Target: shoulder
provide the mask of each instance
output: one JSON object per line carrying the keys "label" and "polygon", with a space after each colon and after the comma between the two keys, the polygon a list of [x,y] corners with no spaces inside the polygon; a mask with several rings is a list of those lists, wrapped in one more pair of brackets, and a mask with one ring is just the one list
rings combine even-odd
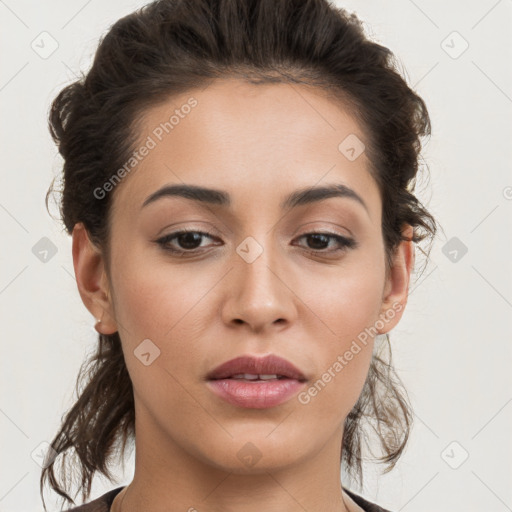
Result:
{"label": "shoulder", "polygon": [[370,502],[366,500],[362,497],[343,487],[343,489],[357,505],[358,505],[366,512],[390,512],[389,510],[385,509],[374,503]]}
{"label": "shoulder", "polygon": [[88,503],[69,509],[64,512],[109,512],[113,501],[115,497],[124,487],[118,487],[118,488],[111,490],[99,497]]}

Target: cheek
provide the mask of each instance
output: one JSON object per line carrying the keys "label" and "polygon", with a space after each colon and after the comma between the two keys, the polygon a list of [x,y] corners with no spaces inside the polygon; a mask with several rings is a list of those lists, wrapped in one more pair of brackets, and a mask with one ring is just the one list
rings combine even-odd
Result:
{"label": "cheek", "polygon": [[375,324],[378,319],[382,300],[382,288],[384,284],[384,264],[380,265],[376,258],[366,259],[363,254],[355,262],[340,271],[336,279],[316,279],[316,293],[309,293],[307,303],[321,320],[319,329],[326,333],[318,347],[319,376],[298,400],[305,405],[310,404],[315,413],[331,419],[334,423],[348,414],[356,402],[363,388],[371,361],[374,343]]}
{"label": "cheek", "polygon": [[303,293],[307,303],[317,315],[324,325],[323,331],[326,335],[325,339],[331,339],[334,345],[342,345],[355,337],[366,328],[372,326],[378,318],[382,302],[382,292],[384,284],[385,271],[384,264],[379,265],[377,258],[369,256],[360,252],[357,256],[352,258],[336,272],[329,271],[319,274],[318,269],[313,269],[310,274],[303,274],[304,284]]}
{"label": "cheek", "polygon": [[199,414],[188,394],[183,392],[182,384],[187,376],[186,368],[190,368],[193,362],[201,359],[200,345],[194,342],[194,338],[199,338],[192,320],[205,313],[201,298],[208,283],[201,282],[194,275],[161,263],[159,265],[139,262],[135,257],[123,261],[118,267],[117,282],[113,283],[116,291],[116,318],[128,372],[132,381],[134,391],[140,406],[154,412],[157,406],[179,408],[183,417],[189,414]]}
{"label": "cheek", "polygon": [[[208,293],[215,293],[215,284],[218,280],[213,273],[193,272],[185,269],[185,265],[171,265],[161,260],[150,263],[148,257],[141,259],[132,254],[127,258],[119,257],[114,281],[115,297],[115,315],[128,369],[136,386],[149,386],[148,393],[157,375],[152,367],[150,373],[136,356],[140,354],[142,347],[147,347],[151,357],[158,356],[151,365],[160,368],[158,380],[173,381],[165,373],[165,369],[174,375],[179,375],[195,361],[201,360],[201,340],[206,337],[205,328],[210,324],[209,319],[212,314],[211,299]],[[149,382],[139,382],[140,378],[144,380],[149,374]],[[172,381],[165,385],[172,385]]]}
{"label": "cheek", "polygon": [[155,258],[150,262],[150,257],[138,258],[134,254],[126,258],[120,258],[114,287],[116,291],[116,317],[120,324],[120,332],[125,331],[130,339],[135,339],[154,336],[158,340],[171,337],[181,324],[187,322],[186,316],[189,311],[198,307],[205,292],[213,286],[214,278],[211,284],[202,273],[186,271],[186,266],[173,265],[160,258]]}
{"label": "cheek", "polygon": [[375,291],[375,286],[354,280],[346,280],[342,289],[322,296],[322,303],[318,304],[323,322],[335,333],[324,336],[318,344],[316,352],[318,373],[315,378],[298,398],[300,403],[305,405],[311,417],[322,417],[326,425],[340,426],[359,398],[367,376],[372,357],[374,342],[373,334],[369,328],[373,325],[380,305],[379,296]]}

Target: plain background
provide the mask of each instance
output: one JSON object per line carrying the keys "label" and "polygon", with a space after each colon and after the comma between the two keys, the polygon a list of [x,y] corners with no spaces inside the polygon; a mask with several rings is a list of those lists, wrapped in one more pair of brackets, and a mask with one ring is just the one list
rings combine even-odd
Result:
{"label": "plain background", "polygon": [[[415,409],[415,424],[407,451],[393,472],[382,476],[379,465],[366,465],[364,496],[395,512],[500,511],[512,510],[512,371],[512,264],[512,128],[512,0],[451,1],[401,0],[349,0],[335,3],[359,14],[372,38],[389,47],[399,59],[409,84],[426,100],[432,120],[432,135],[423,152],[431,178],[420,183],[418,195],[444,227],[432,249],[430,260],[422,275],[417,274],[403,319],[391,334],[394,361]],[[120,17],[143,5],[144,1],[53,0],[45,2],[2,0],[0,4],[1,47],[0,88],[2,159],[0,197],[1,260],[0,271],[1,352],[0,441],[0,511],[43,510],[39,494],[40,467],[32,457],[43,443],[53,439],[65,411],[73,402],[74,383],[81,363],[97,342],[94,320],[82,303],[76,286],[71,255],[71,239],[45,210],[44,197],[53,176],[58,174],[62,163],[48,133],[47,120],[48,105],[60,89],[75,79],[79,70],[87,71],[100,36]],[[126,472],[119,471],[117,484],[97,477],[90,499],[131,480],[133,459],[128,457]],[[54,39],[59,47],[49,56],[39,54],[32,48],[43,39],[48,52]],[[41,259],[41,247],[56,247],[54,252]],[[55,502],[49,492],[45,493],[50,511]]]}

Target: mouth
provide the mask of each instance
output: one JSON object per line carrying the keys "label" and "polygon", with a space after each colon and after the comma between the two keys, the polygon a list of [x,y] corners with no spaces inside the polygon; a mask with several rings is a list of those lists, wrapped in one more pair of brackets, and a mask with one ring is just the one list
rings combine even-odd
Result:
{"label": "mouth", "polygon": [[[254,374],[238,374],[234,375],[220,378],[214,378],[209,380],[223,380],[227,379],[238,380],[242,380],[247,382],[264,381],[269,381],[286,379],[290,380],[292,378],[282,375],[275,375],[264,374],[260,375]],[[296,379],[294,380],[305,381],[305,379]]]}
{"label": "mouth", "polygon": [[285,359],[273,354],[270,354],[263,357],[258,357],[250,355],[241,356],[230,360],[218,366],[207,375],[207,380],[221,380],[228,379],[248,381],[252,382],[257,381],[266,381],[290,379],[302,382],[307,380],[304,374],[295,366],[290,362]]}
{"label": "mouth", "polygon": [[304,374],[290,362],[278,356],[270,354],[264,357],[246,356],[241,356],[221,364],[207,375],[207,386],[217,396],[232,405],[241,408],[264,409],[274,407],[288,401],[304,387],[307,380]]}

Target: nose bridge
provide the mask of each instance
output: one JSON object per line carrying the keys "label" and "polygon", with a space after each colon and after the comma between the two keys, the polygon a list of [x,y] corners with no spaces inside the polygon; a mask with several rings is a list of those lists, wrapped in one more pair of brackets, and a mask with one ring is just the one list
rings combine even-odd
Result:
{"label": "nose bridge", "polygon": [[234,256],[234,267],[231,273],[229,291],[224,310],[225,321],[231,323],[238,323],[243,322],[258,330],[275,323],[289,322],[293,320],[295,313],[293,294],[285,284],[287,275],[282,275],[284,266],[279,264],[279,248],[274,245],[272,234],[263,234],[257,239],[251,236],[245,238],[236,248]]}

